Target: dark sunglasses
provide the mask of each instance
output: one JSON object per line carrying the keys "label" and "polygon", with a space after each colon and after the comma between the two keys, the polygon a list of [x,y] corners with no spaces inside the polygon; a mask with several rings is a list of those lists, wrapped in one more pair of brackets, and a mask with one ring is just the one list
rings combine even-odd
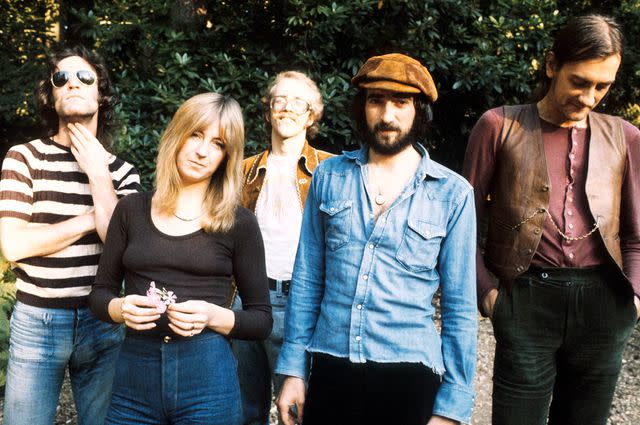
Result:
{"label": "dark sunglasses", "polygon": [[[64,86],[71,79],[72,73],[68,71],[59,71],[54,73],[51,77],[51,82],[54,87],[60,88]],[[93,85],[96,81],[96,75],[92,72],[88,70],[79,70],[75,72],[75,75],[79,81],[83,84],[87,86]]]}

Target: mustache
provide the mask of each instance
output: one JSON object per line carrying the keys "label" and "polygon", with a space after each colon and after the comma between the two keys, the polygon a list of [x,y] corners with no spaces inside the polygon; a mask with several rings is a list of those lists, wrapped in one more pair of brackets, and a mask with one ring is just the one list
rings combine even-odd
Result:
{"label": "mustache", "polygon": [[381,123],[379,123],[374,126],[373,130],[376,132],[381,131],[394,131],[399,132],[402,130],[401,129],[391,124]]}

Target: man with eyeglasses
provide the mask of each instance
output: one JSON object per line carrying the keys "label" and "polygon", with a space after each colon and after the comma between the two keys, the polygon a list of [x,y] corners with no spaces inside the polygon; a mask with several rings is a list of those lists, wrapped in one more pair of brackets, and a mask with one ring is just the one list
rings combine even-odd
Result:
{"label": "man with eyeglasses", "polygon": [[[475,233],[473,189],[462,177],[432,160],[423,145],[432,116],[431,104],[437,99],[437,90],[429,72],[418,60],[396,53],[369,58],[350,82],[359,89],[352,106],[352,117],[363,145],[360,149],[329,159],[316,168],[308,195],[286,313],[285,337],[275,371],[286,376],[277,404],[286,425],[293,425],[295,419],[307,425],[341,424],[448,425],[469,421],[472,412],[477,324],[475,301],[475,244],[468,238]],[[440,288],[441,326],[436,327],[433,297]],[[306,391],[305,381],[308,365],[312,366]]]}
{"label": "man with eyeglasses", "polygon": [[123,328],[96,320],[87,308],[87,301],[96,272],[110,217],[119,197],[138,191],[140,187],[138,173],[131,165],[110,154],[106,149],[110,144],[113,127],[113,116],[117,98],[113,95],[107,69],[101,57],[82,46],[62,50],[50,57],[48,73],[38,84],[36,95],[39,111],[50,135],[11,148],[4,159],[0,184],[0,246],[5,257],[15,265],[17,301],[11,320],[10,351],[4,405],[4,422],[13,425],[50,425],[54,421],[61,385],[68,369],[80,424],[102,424],[109,404],[115,363],[123,335]]}
{"label": "man with eyeglasses", "polygon": [[242,194],[242,204],[256,213],[265,245],[266,262],[274,323],[271,336],[265,341],[234,341],[234,347],[238,360],[238,370],[243,406],[243,424],[268,424],[272,395],[272,384],[276,393],[281,388],[282,378],[274,375],[274,365],[282,343],[284,324],[284,314],[299,235],[303,211],[312,174],[319,163],[332,155],[309,146],[308,139],[316,136],[323,111],[322,96],[316,84],[305,74],[295,71],[286,71],[278,74],[268,87],[266,94],[262,100],[265,107],[265,118],[271,130],[271,142],[268,150],[244,160],[244,186]]}

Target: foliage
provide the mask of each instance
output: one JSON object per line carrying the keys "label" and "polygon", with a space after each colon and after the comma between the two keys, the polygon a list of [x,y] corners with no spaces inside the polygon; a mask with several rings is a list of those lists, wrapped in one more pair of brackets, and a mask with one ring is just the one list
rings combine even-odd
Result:
{"label": "foliage", "polygon": [[[34,84],[35,79],[40,76],[45,58],[45,43],[51,23],[49,18],[51,13],[55,10],[55,2],[51,0],[36,1],[32,0],[17,0],[0,2],[0,71],[0,129],[0,140],[12,139],[15,131],[21,136],[26,133],[30,134],[29,127],[33,127],[38,122],[34,116],[32,103]],[[5,147],[2,152],[9,148]]]}
{"label": "foliage", "polygon": [[[84,2],[85,8],[66,7],[77,3],[58,2],[64,11],[58,15],[54,1],[21,0],[0,5],[0,14],[8,30],[1,33],[4,48],[0,64],[6,70],[0,77],[0,119],[3,125],[17,132],[10,139],[17,143],[35,120],[30,98],[43,53],[58,44],[46,36],[47,20],[42,16],[57,16],[61,23],[63,43],[81,40],[104,54],[123,102],[117,113],[122,128],[117,147],[123,156],[138,166],[147,187],[151,186],[158,139],[175,109],[188,97],[203,91],[217,91],[234,96],[244,107],[247,134],[246,149],[248,155],[266,147],[268,131],[262,117],[260,99],[270,78],[280,71],[292,68],[308,72],[320,85],[327,107],[316,144],[335,153],[358,144],[351,134],[348,107],[355,90],[348,82],[368,55],[399,51],[417,57],[432,71],[440,93],[429,143],[434,156],[454,168],[459,168],[469,130],[483,111],[506,102],[526,102],[537,77],[553,32],[570,15],[594,9],[594,4],[618,18],[624,25],[628,40],[640,40],[640,0],[608,2],[537,0],[442,0],[408,1],[359,0],[348,1],[262,0],[207,1],[203,0],[117,0],[109,2]],[[640,88],[640,50],[635,43],[629,43],[616,86],[607,101],[606,109],[636,122],[640,119],[636,102]]]}
{"label": "foliage", "polygon": [[9,354],[9,320],[16,298],[15,277],[10,268],[10,264],[0,255],[0,344],[0,387],[4,386],[6,379],[6,368]]}

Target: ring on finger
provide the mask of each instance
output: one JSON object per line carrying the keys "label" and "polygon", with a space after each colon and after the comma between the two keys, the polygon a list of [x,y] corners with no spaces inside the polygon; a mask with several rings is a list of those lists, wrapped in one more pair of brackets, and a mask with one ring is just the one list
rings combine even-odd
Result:
{"label": "ring on finger", "polygon": [[189,334],[189,337],[193,337],[194,335],[194,333],[192,329]]}

